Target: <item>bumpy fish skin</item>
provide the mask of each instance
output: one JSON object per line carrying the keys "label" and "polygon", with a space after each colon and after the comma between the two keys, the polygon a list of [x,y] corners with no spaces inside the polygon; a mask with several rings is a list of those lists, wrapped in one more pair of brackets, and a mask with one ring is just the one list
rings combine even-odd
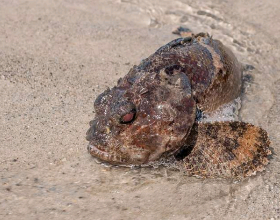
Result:
{"label": "bumpy fish skin", "polygon": [[[219,122],[212,124],[198,125],[195,121],[197,109],[209,112],[213,111],[223,104],[232,101],[240,95],[242,83],[242,73],[241,66],[231,51],[223,45],[220,41],[212,39],[208,34],[200,33],[200,34],[174,40],[162,47],[138,65],[133,67],[125,77],[119,80],[117,86],[107,90],[98,96],[94,105],[96,112],[95,118],[90,124],[90,128],[87,133],[88,147],[89,153],[102,160],[114,164],[135,165],[148,163],[158,159],[164,154],[174,154],[179,160],[178,164],[185,167],[190,175],[232,177],[247,176],[267,163],[266,157],[270,153],[267,149],[269,145],[265,131],[252,125],[236,123]],[[259,148],[247,147],[250,142],[242,141],[245,137],[251,139],[254,146],[259,143],[260,149],[264,149],[263,153],[259,154]],[[237,150],[229,147],[223,137],[230,135],[229,142],[239,144]],[[204,135],[212,129],[216,136]],[[183,151],[191,151],[181,159]],[[247,130],[242,128],[249,129],[253,135],[247,135]],[[215,157],[210,160],[207,152]],[[253,149],[250,155],[246,149]],[[237,127],[236,131],[231,130],[233,126]]]}
{"label": "bumpy fish skin", "polygon": [[[194,175],[202,177],[226,177],[241,178],[255,174],[258,171],[263,171],[268,162],[267,156],[271,154],[269,148],[270,142],[268,138],[267,132],[260,128],[251,124],[243,122],[234,121],[232,122],[198,123],[195,123],[185,143],[185,146],[177,152],[178,165],[184,167],[184,171],[189,175]],[[185,158],[180,158],[182,154]]]}
{"label": "bumpy fish skin", "polygon": [[172,69],[176,68],[187,75],[191,83],[192,93],[196,101],[199,108],[204,111],[212,111],[216,109],[221,105],[229,102],[236,98],[240,95],[242,83],[242,69],[240,64],[232,52],[219,41],[211,38],[208,34],[201,33],[191,37],[175,39],[166,45],[157,50],[156,52],[142,62],[137,68],[138,70],[143,69],[150,72],[154,71],[156,72],[163,68],[163,67]]}

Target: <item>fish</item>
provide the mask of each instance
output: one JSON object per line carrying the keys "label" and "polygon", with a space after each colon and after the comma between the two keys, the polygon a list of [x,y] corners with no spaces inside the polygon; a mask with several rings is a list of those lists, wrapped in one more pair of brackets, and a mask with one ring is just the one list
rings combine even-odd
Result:
{"label": "fish", "polygon": [[87,132],[86,137],[88,144],[88,152],[93,156],[105,162],[116,165],[145,165],[166,156],[175,158],[175,163],[191,176],[231,178],[244,178],[264,170],[269,161],[270,149],[270,141],[267,133],[264,129],[249,123],[238,121],[228,121],[206,122],[198,120],[197,116],[199,112],[208,113],[214,112],[223,105],[232,101],[240,96],[242,89],[242,79],[243,75],[242,66],[230,49],[225,46],[218,40],[214,39],[207,33],[192,34],[183,28],[179,28],[178,32],[182,37],[176,39],[161,47],[154,53],[133,67],[124,77],[119,79],[116,86],[106,90],[97,97],[94,103],[95,117],[90,123],[90,127]]}

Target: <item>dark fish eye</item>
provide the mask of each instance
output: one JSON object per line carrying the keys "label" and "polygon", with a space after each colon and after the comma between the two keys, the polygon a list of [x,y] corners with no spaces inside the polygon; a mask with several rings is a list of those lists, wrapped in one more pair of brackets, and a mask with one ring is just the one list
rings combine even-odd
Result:
{"label": "dark fish eye", "polygon": [[134,109],[129,112],[125,114],[121,117],[120,123],[125,124],[129,123],[133,121],[134,121],[136,114],[136,110]]}

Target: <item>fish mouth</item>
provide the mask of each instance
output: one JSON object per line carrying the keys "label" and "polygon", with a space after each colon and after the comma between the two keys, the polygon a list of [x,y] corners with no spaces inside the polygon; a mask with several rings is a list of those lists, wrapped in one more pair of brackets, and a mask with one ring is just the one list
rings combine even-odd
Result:
{"label": "fish mouth", "polygon": [[113,162],[112,160],[113,155],[112,155],[107,152],[103,150],[102,150],[95,145],[91,144],[88,144],[88,145],[87,149],[90,154],[94,157],[102,161],[107,162]]}
{"label": "fish mouth", "polygon": [[130,163],[121,155],[108,153],[108,152],[101,149],[97,146],[90,143],[87,148],[89,153],[94,157],[98,159],[101,162],[110,163],[108,164],[115,165],[127,165]]}
{"label": "fish mouth", "polygon": [[101,147],[97,145],[90,143],[89,142],[87,149],[90,154],[95,158],[96,158],[101,162],[110,163],[108,164],[122,166],[141,165],[146,164],[149,162],[149,158],[150,152],[147,151],[145,152],[140,153],[136,151],[127,152],[123,154],[118,150],[119,153],[105,151],[101,145]]}

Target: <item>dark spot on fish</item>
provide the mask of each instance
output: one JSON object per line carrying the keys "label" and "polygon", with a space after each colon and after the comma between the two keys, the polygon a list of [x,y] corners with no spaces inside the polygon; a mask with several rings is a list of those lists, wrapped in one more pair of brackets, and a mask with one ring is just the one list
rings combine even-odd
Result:
{"label": "dark spot on fish", "polygon": [[203,113],[201,109],[197,108],[196,111],[196,117],[195,121],[199,121],[202,120],[204,116],[203,117]]}
{"label": "dark spot on fish", "polygon": [[195,123],[192,128],[189,135],[186,140],[185,142],[186,144],[177,151],[174,155],[175,159],[179,161],[182,160],[188,156],[192,151],[197,141],[198,133],[198,125],[199,124]]}
{"label": "dark spot on fish", "polygon": [[177,71],[181,70],[181,66],[176,64],[172,65],[171,65],[165,68],[165,73],[168,75],[173,75],[175,71]]}
{"label": "dark spot on fish", "polygon": [[242,122],[238,123],[240,122],[234,122],[232,123],[236,123],[238,127],[238,134],[241,138],[243,136],[244,132],[248,129],[246,123]]}
{"label": "dark spot on fish", "polygon": [[229,125],[232,131],[236,131],[238,127],[237,125],[236,127],[236,123],[229,123]]}
{"label": "dark spot on fish", "polygon": [[231,150],[235,149],[239,147],[239,143],[238,143],[237,139],[233,139],[226,137],[225,136],[224,145],[227,149]]}
{"label": "dark spot on fish", "polygon": [[217,137],[217,130],[218,130],[221,128],[216,126],[218,126],[218,124],[214,125],[213,124],[209,124],[208,126],[207,124],[206,131],[205,133],[210,137],[216,139]]}

